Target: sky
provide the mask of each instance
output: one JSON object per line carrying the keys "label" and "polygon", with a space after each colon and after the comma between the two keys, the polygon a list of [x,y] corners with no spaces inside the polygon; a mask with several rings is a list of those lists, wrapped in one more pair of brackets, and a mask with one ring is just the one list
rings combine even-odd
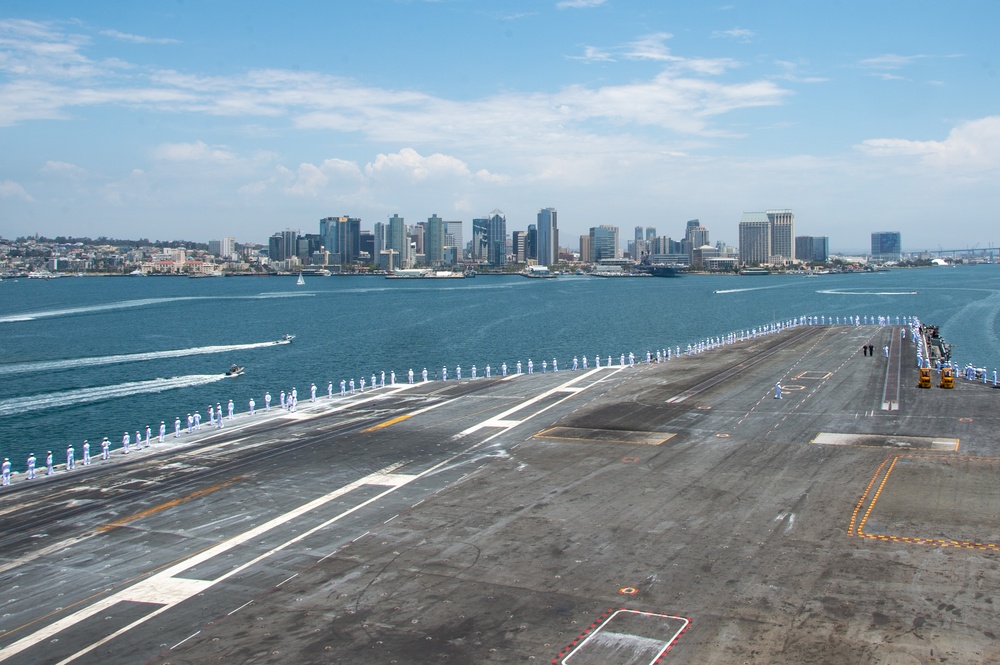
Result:
{"label": "sky", "polygon": [[866,2],[619,0],[367,0],[360,2],[169,0],[158,2],[6,0],[0,7],[0,237],[34,234],[200,241],[235,235],[238,242],[262,242],[283,228],[317,233],[319,219],[336,214],[360,217],[366,230],[397,212],[412,224],[434,215],[466,223],[497,208],[506,214],[508,232],[526,229],[541,208],[557,208],[561,245],[573,249],[592,225],[617,225],[624,241],[639,224],[679,240],[688,220],[698,218],[712,240],[737,245],[742,212],[794,209],[797,235],[826,235],[834,252],[866,251],[872,231],[900,231],[904,251],[999,246],[1000,194],[1000,3],[990,0],[946,3],[921,0]]}

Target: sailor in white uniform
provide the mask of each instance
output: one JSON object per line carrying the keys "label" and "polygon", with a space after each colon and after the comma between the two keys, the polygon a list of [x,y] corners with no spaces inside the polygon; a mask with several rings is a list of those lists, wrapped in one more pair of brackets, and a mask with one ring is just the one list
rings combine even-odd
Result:
{"label": "sailor in white uniform", "polygon": [[340,396],[342,397],[346,396],[346,381],[342,379],[340,382]]}
{"label": "sailor in white uniform", "polygon": [[547,361],[543,360],[542,363],[542,372],[543,374],[547,372]]}
{"label": "sailor in white uniform", "polygon": [[328,383],[328,390],[327,388],[328,395],[328,399],[332,399],[333,397],[333,382],[331,381],[329,382]]}
{"label": "sailor in white uniform", "polygon": [[477,377],[477,369],[476,365],[473,365],[471,369],[471,378],[474,379]]}
{"label": "sailor in white uniform", "polygon": [[255,415],[255,400],[251,397],[248,402],[249,410],[250,415]]}
{"label": "sailor in white uniform", "polygon": [[186,418],[187,424],[187,433],[190,434],[193,432],[194,424],[194,419],[192,414],[188,413]]}
{"label": "sailor in white uniform", "polygon": [[596,368],[600,368],[600,356],[599,354],[595,354],[595,366]]}
{"label": "sailor in white uniform", "polygon": [[413,384],[414,380],[414,376],[412,368],[411,367],[408,371],[408,382],[409,384]]}
{"label": "sailor in white uniform", "polygon": [[145,440],[146,445],[148,448],[151,444],[151,428],[148,424],[145,429],[145,435],[146,433]]}
{"label": "sailor in white uniform", "polygon": [[533,362],[529,357],[527,364],[527,372],[529,375],[533,374]]}
{"label": "sailor in white uniform", "polygon": [[67,447],[66,454],[66,469],[67,471],[75,469],[75,450],[72,444]]}
{"label": "sailor in white uniform", "polygon": [[227,407],[228,411],[228,417],[230,420],[234,419],[234,403],[232,399],[229,399]]}
{"label": "sailor in white uniform", "polygon": [[574,371],[578,369],[578,359],[575,355],[573,361],[572,368]]}
{"label": "sailor in white uniform", "polygon": [[488,363],[485,369],[485,376],[487,379],[491,378],[491,367]]}
{"label": "sailor in white uniform", "polygon": [[35,478],[36,470],[36,456],[32,452],[27,459],[27,479],[29,480]]}
{"label": "sailor in white uniform", "polygon": [[422,373],[422,379],[423,383],[428,381],[428,372],[426,368],[423,368]]}
{"label": "sailor in white uniform", "polygon": [[445,381],[447,380],[447,369],[446,367],[442,367],[442,380]]}
{"label": "sailor in white uniform", "polygon": [[218,428],[223,428],[223,419],[221,403],[216,403],[216,424]]}
{"label": "sailor in white uniform", "polygon": [[47,475],[54,475],[53,460],[53,456],[51,451],[47,451],[46,461],[46,465]]}
{"label": "sailor in white uniform", "polygon": [[506,362],[503,362],[501,367],[501,371],[502,377],[506,377],[507,375],[507,367]]}
{"label": "sailor in white uniform", "polygon": [[371,387],[374,391],[378,386],[376,380],[376,375],[373,373],[371,376]]}
{"label": "sailor in white uniform", "polygon": [[135,436],[135,446],[137,450],[142,450],[142,440],[140,431],[136,429]]}
{"label": "sailor in white uniform", "polygon": [[101,444],[102,452],[101,458],[104,460],[110,459],[110,442],[107,437],[103,437]]}
{"label": "sailor in white uniform", "polygon": [[589,369],[588,368],[588,360],[586,355],[582,356],[582,368],[585,370]]}
{"label": "sailor in white uniform", "polygon": [[355,382],[353,378],[351,378],[349,382],[350,394],[353,395],[355,394]]}
{"label": "sailor in white uniform", "polygon": [[461,382],[461,367],[459,364],[456,368],[456,379]]}
{"label": "sailor in white uniform", "polygon": [[385,374],[384,370],[381,370],[379,376],[380,380],[379,385],[380,389],[385,387]]}
{"label": "sailor in white uniform", "polygon": [[265,395],[264,399],[265,403],[265,412],[269,412],[269,409],[271,401],[271,397],[269,392],[266,392]]}
{"label": "sailor in white uniform", "polygon": [[777,399],[782,399],[782,388],[780,382],[778,382],[775,387],[775,391],[774,398]]}
{"label": "sailor in white uniform", "polygon": [[310,402],[315,402],[316,400],[316,387],[314,383],[312,383],[310,387]]}
{"label": "sailor in white uniform", "polygon": [[0,465],[0,476],[2,476],[2,485],[6,486],[10,485],[11,481],[11,464],[8,457],[3,459],[2,465]]}
{"label": "sailor in white uniform", "polygon": [[[202,419],[198,410],[194,414],[194,427],[196,431],[200,431],[201,427],[201,421]],[[161,440],[162,443],[162,439]]]}
{"label": "sailor in white uniform", "polygon": [[284,390],[282,390],[279,394],[279,401],[282,409],[287,409],[286,402],[286,396]]}
{"label": "sailor in white uniform", "polygon": [[181,422],[179,417],[176,417],[174,424],[174,438],[179,438],[181,431]]}
{"label": "sailor in white uniform", "polygon": [[553,370],[555,372],[559,371],[558,370],[558,366],[556,357],[555,359],[554,357],[552,362]]}
{"label": "sailor in white uniform", "polygon": [[521,362],[519,359],[516,364],[516,372],[517,376],[522,374],[522,367]]}
{"label": "sailor in white uniform", "polygon": [[212,405],[209,403],[208,408],[209,422],[211,427],[215,427],[215,411]]}
{"label": "sailor in white uniform", "polygon": [[91,464],[90,447],[89,443],[86,439],[83,443],[82,450],[83,454],[82,461],[84,466],[88,466]]}
{"label": "sailor in white uniform", "polygon": [[359,378],[360,388],[360,392],[363,393],[365,388],[366,382],[365,378],[363,376]]}
{"label": "sailor in white uniform", "polygon": [[158,434],[158,440],[161,444],[165,439],[165,433],[166,429],[165,422],[161,421]]}
{"label": "sailor in white uniform", "polygon": [[129,449],[131,440],[130,439],[130,434],[126,431],[123,436],[122,440],[123,454],[127,455],[130,451]]}

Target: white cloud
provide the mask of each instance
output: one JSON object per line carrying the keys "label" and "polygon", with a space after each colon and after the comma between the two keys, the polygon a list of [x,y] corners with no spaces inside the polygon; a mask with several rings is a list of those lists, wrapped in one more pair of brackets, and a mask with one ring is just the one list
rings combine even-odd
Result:
{"label": "white cloud", "polygon": [[76,178],[86,176],[87,174],[86,170],[76,165],[62,161],[50,160],[45,163],[41,169],[41,173],[48,174],[59,175]]}
{"label": "white cloud", "polygon": [[9,180],[2,180],[0,183],[0,199],[19,199],[31,203],[34,199],[28,193],[23,186],[16,182]]}
{"label": "white cloud", "polygon": [[556,7],[560,9],[579,8],[587,8],[596,7],[604,4],[606,0],[562,0],[556,4]]}
{"label": "white cloud", "polygon": [[1000,166],[1000,116],[990,116],[966,122],[952,129],[944,141],[922,141],[890,138],[868,139],[858,146],[864,153],[878,157],[916,158],[919,163],[936,169],[966,173],[997,170]]}
{"label": "white cloud", "polygon": [[138,35],[121,32],[112,28],[107,30],[102,30],[100,34],[114,38],[126,42],[138,44],[179,44],[179,40],[171,38],[157,38]]}
{"label": "white cloud", "polygon": [[860,61],[859,65],[865,68],[881,70],[898,70],[928,56],[920,54],[912,55],[884,54]]}
{"label": "white cloud", "polygon": [[198,162],[231,162],[237,159],[234,153],[222,147],[216,146],[210,146],[201,141],[188,143],[163,143],[154,150],[154,158],[161,160],[179,162],[193,161]]}
{"label": "white cloud", "polygon": [[659,62],[676,72],[686,71],[701,75],[719,75],[730,69],[740,66],[740,62],[727,58],[692,58],[673,55],[665,42],[673,37],[672,33],[660,32],[645,35],[625,44],[610,48],[603,48],[592,46],[585,46],[583,55],[569,58],[589,62],[613,62],[618,59]]}
{"label": "white cloud", "polygon": [[755,32],[751,30],[742,28],[733,28],[728,30],[714,31],[711,33],[712,38],[724,38],[735,39],[742,42],[748,43],[756,36]]}

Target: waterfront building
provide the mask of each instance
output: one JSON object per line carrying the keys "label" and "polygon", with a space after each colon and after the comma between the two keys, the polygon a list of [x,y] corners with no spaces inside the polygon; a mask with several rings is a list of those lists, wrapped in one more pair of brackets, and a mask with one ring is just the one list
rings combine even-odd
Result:
{"label": "waterfront building", "polygon": [[529,224],[526,236],[525,245],[525,255],[527,260],[537,260],[538,256],[537,249],[537,239],[538,237],[536,224]]}
{"label": "waterfront building", "polygon": [[500,267],[506,265],[507,261],[507,247],[506,218],[502,211],[495,209],[489,215],[487,219],[487,228],[486,237],[487,247],[486,258],[487,262],[494,266]]}
{"label": "waterfront building", "polygon": [[771,244],[771,263],[789,263],[794,257],[794,214],[791,209],[765,211],[770,224]]}
{"label": "waterfront building", "polygon": [[345,216],[338,216],[320,219],[320,235],[329,254],[328,263],[342,266],[352,264],[358,260],[361,249],[361,219]]}
{"label": "waterfront building", "polygon": [[385,249],[396,251],[396,256],[394,262],[394,269],[399,268],[407,268],[412,267],[409,257],[410,251],[410,240],[406,230],[405,220],[397,214],[389,218],[385,241]]}
{"label": "waterfront building", "polygon": [[425,226],[424,243],[424,250],[426,265],[433,267],[438,267],[444,263],[444,250],[445,244],[444,221],[436,213],[427,219]]}
{"label": "waterfront building", "polygon": [[740,263],[744,265],[763,264],[770,262],[771,252],[771,243],[770,222],[766,213],[758,212],[744,212],[739,227],[739,235]]}
{"label": "waterfront building", "polygon": [[235,237],[225,237],[220,240],[210,240],[208,244],[209,253],[213,255],[227,260],[236,258],[235,241]]}
{"label": "waterfront building", "polygon": [[470,241],[470,258],[476,262],[486,262],[487,258],[487,252],[489,220],[486,218],[474,218],[472,221],[472,238]]}
{"label": "waterfront building", "polygon": [[291,229],[286,229],[285,231],[276,233],[269,238],[269,248],[268,255],[271,262],[275,262],[286,261],[297,255],[298,245],[298,232]]}
{"label": "waterfront building", "polygon": [[710,244],[708,229],[702,225],[698,219],[687,221],[685,232],[685,237],[682,243],[682,251],[688,255],[689,261],[693,261],[693,254],[694,250],[703,246]]}
{"label": "waterfront building", "polygon": [[901,235],[899,232],[873,232],[871,235],[871,257],[874,262],[897,262],[902,260]]}
{"label": "waterfront building", "polygon": [[[462,221],[443,221],[444,231],[444,247],[448,247],[455,248],[456,259],[451,264],[464,259],[464,242],[462,228]],[[445,259],[446,264],[449,259]]]}
{"label": "waterfront building", "polygon": [[795,239],[795,259],[801,261],[809,263],[817,262],[824,263],[829,260],[829,237],[797,236]]}
{"label": "waterfront building", "polygon": [[591,240],[589,235],[581,235],[579,240],[580,244],[579,260],[582,262],[590,262],[592,258]]}
{"label": "waterfront building", "polygon": [[589,262],[596,263],[608,259],[618,259],[619,235],[619,229],[617,226],[605,225],[590,228],[590,255]]}
{"label": "waterfront building", "polygon": [[559,258],[558,253],[559,245],[558,241],[557,212],[554,208],[546,208],[538,211],[536,232],[537,236],[536,255],[537,265],[549,266],[557,264]]}
{"label": "waterfront building", "polygon": [[527,231],[513,231],[511,235],[512,237],[512,255],[514,263],[526,263],[527,259],[525,250],[527,235]]}

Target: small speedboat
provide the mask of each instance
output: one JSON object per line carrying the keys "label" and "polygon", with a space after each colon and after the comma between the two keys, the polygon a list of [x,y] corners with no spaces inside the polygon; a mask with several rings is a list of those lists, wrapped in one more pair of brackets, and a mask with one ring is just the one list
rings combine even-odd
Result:
{"label": "small speedboat", "polygon": [[233,377],[241,375],[244,371],[244,367],[233,364],[230,368],[225,374],[226,377]]}
{"label": "small speedboat", "polygon": [[284,334],[280,339],[273,342],[276,344],[287,344],[291,342],[295,337],[295,335],[289,334]]}

